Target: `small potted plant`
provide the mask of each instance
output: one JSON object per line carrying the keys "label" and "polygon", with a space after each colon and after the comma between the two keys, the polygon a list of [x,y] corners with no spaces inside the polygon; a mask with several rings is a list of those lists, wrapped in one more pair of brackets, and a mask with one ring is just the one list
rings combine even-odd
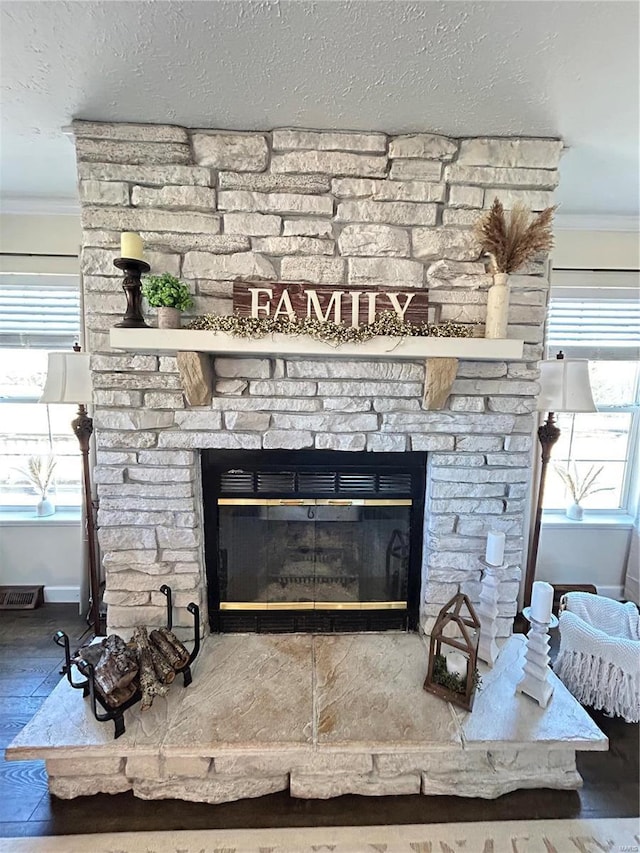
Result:
{"label": "small potted plant", "polygon": [[193,303],[188,287],[177,278],[167,272],[161,275],[146,276],[143,282],[142,291],[150,306],[158,308],[158,328],[181,328],[181,312],[190,307]]}
{"label": "small potted plant", "polygon": [[596,487],[596,482],[603,469],[603,465],[596,469],[594,465],[583,476],[579,475],[576,465],[574,463],[572,471],[559,465],[555,466],[557,472],[563,481],[571,496],[573,503],[566,509],[566,517],[580,522],[583,518],[583,508],[580,502],[595,493],[612,490],[613,487]]}

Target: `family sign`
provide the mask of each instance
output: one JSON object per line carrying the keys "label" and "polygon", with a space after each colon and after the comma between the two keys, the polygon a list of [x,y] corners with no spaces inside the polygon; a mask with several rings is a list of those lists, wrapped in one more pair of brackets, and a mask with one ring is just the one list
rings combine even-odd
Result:
{"label": "family sign", "polygon": [[427,321],[428,291],[421,289],[400,290],[396,288],[370,287],[362,290],[304,283],[261,282],[234,282],[233,295],[233,306],[235,314],[256,318],[301,320],[307,318],[324,322],[331,321],[356,327],[360,325],[374,322],[376,314],[385,311],[394,311],[403,322],[419,324]]}

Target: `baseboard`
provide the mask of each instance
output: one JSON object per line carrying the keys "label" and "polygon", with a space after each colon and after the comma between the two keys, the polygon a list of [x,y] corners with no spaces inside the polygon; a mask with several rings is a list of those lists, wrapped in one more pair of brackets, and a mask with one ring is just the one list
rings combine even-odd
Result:
{"label": "baseboard", "polygon": [[602,596],[611,598],[619,601],[624,598],[624,589],[622,585],[601,585],[597,584],[597,593]]}
{"label": "baseboard", "polygon": [[44,592],[46,603],[80,603],[80,585],[77,586],[45,586]]}

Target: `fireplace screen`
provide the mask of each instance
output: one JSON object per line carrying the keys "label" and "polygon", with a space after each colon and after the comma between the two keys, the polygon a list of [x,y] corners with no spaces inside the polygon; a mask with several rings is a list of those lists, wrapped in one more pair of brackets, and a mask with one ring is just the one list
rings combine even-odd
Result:
{"label": "fireplace screen", "polygon": [[[369,458],[383,454],[331,454],[332,467],[321,467],[317,454],[304,454],[304,464],[292,465],[294,454],[287,454],[287,467],[270,468],[278,462],[263,452],[256,466],[212,468],[203,463],[205,494],[205,531],[213,630],[344,630],[407,627],[415,589],[415,563],[421,553],[415,523],[422,501],[410,470],[397,465],[389,471]],[[335,456],[367,456],[368,466],[338,465]],[[210,493],[209,485],[215,485],[215,495]]]}
{"label": "fireplace screen", "polygon": [[219,498],[218,505],[221,567],[220,578],[220,609],[284,609],[307,610],[319,609],[406,608],[411,500],[332,499],[235,499]]}

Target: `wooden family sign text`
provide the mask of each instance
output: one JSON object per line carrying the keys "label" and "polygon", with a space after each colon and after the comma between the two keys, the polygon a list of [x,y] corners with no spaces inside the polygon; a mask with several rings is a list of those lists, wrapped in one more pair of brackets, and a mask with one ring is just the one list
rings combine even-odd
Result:
{"label": "wooden family sign text", "polygon": [[383,311],[393,310],[400,319],[413,324],[419,324],[427,321],[428,291],[421,289],[400,290],[396,288],[370,287],[363,289],[340,289],[332,286],[293,282],[287,283],[262,281],[258,282],[234,282],[233,293],[233,312],[247,317],[300,320],[306,318],[317,319],[323,322],[330,320],[354,327],[374,321],[375,315]]}

